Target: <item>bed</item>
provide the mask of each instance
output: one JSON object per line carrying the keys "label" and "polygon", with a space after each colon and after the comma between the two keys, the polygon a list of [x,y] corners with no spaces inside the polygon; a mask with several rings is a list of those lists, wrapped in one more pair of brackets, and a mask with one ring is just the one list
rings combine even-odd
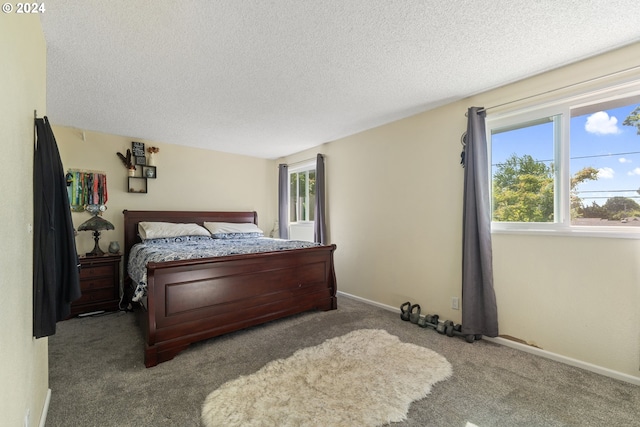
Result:
{"label": "bed", "polygon": [[[333,258],[336,245],[319,245],[308,248],[161,262],[148,262],[146,270],[146,296],[140,304],[139,310],[145,343],[144,362],[147,368],[173,358],[192,343],[310,310],[332,310],[337,308],[336,281]],[[128,261],[134,245],[142,241],[138,233],[138,223],[145,222],[192,223],[202,225],[206,222],[218,222],[243,224],[250,223],[257,224],[257,212],[136,211],[124,210],[124,299],[131,300],[136,285],[127,272]]]}

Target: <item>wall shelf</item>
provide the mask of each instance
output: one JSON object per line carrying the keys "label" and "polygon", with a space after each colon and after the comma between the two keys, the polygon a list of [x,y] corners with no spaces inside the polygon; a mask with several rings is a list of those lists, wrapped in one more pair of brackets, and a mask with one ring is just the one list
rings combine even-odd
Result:
{"label": "wall shelf", "polygon": [[147,178],[143,177],[128,177],[128,192],[132,193],[147,194]]}
{"label": "wall shelf", "polygon": [[142,166],[142,177],[149,179],[156,179],[157,175],[157,171],[155,166],[144,165],[146,166]]}
{"label": "wall shelf", "polygon": [[[126,158],[119,153],[118,154],[125,163],[125,166],[133,166],[129,163],[133,154],[134,165],[137,166],[133,172],[128,178],[128,183],[127,192],[131,193],[146,194],[148,190],[148,179],[157,179],[157,167],[153,164],[148,164],[145,155],[145,143],[132,141],[132,150],[127,150],[127,156]],[[153,163],[153,155],[159,151],[156,147],[151,147],[149,150],[149,163]]]}

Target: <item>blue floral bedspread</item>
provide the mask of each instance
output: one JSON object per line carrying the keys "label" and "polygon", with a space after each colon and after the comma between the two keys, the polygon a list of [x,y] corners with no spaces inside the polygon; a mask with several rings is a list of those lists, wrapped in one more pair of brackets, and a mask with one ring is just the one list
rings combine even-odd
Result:
{"label": "blue floral bedspread", "polygon": [[201,258],[218,257],[232,255],[268,252],[306,248],[320,245],[316,243],[303,241],[266,238],[217,239],[201,236],[189,236],[177,238],[148,240],[133,246],[129,254],[128,273],[136,286],[132,300],[138,302],[146,295],[147,275],[146,265],[150,262],[160,262]]}

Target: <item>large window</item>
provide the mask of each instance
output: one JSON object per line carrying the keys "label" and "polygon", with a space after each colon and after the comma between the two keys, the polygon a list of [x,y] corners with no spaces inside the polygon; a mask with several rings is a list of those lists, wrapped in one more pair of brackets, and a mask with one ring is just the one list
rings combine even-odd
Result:
{"label": "large window", "polygon": [[640,231],[640,91],[637,84],[631,90],[624,88],[585,96],[522,112],[487,119],[487,130],[491,153],[492,220],[494,229],[594,231]]}

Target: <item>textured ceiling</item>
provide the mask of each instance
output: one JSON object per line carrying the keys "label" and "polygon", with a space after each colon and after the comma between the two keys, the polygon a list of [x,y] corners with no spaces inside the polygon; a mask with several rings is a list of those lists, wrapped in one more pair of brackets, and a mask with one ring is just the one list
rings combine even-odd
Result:
{"label": "textured ceiling", "polygon": [[47,115],[54,124],[114,134],[267,158],[277,158],[398,119],[640,40],[640,5],[639,1],[541,0],[299,0],[108,0],[58,0],[46,3],[47,11],[40,16],[47,45]]}

